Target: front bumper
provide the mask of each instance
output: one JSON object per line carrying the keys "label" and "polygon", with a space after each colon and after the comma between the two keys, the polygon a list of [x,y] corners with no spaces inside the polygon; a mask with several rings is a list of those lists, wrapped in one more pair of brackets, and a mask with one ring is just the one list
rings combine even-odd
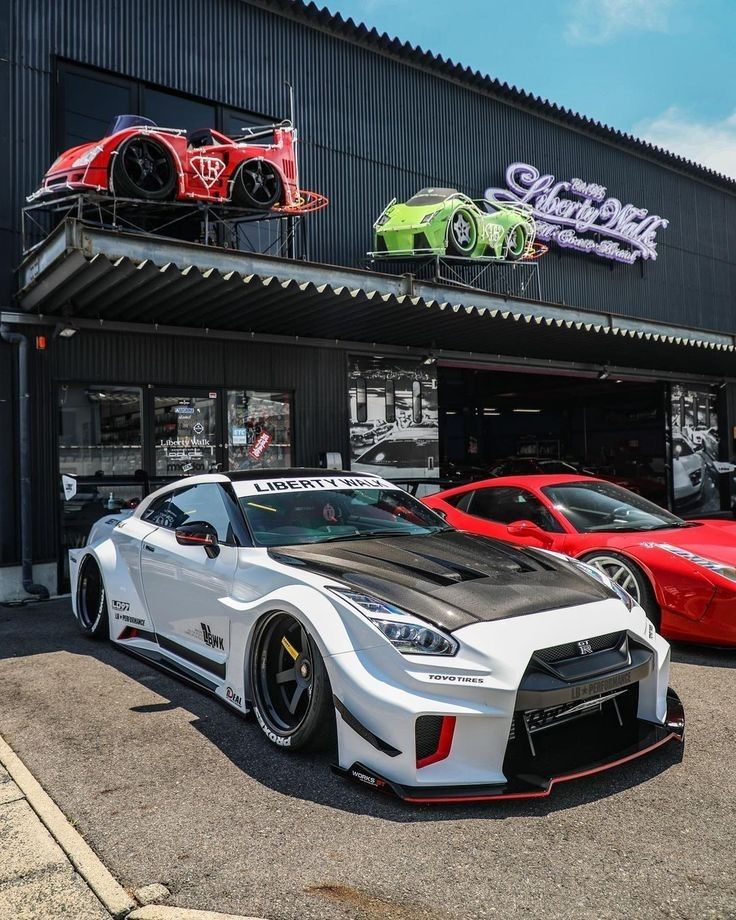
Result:
{"label": "front bumper", "polygon": [[564,738],[555,739],[556,756],[543,759],[538,765],[543,768],[535,773],[508,770],[506,782],[501,784],[408,787],[384,777],[360,763],[354,763],[350,768],[332,767],[337,774],[392,795],[412,804],[468,803],[505,799],[538,798],[548,796],[555,785],[608,770],[644,756],[671,741],[683,741],[685,727],[684,708],[675,691],[669,688],[667,692],[667,708],[664,724],[636,719],[621,738],[614,732],[604,738],[588,739],[587,743],[567,745]]}

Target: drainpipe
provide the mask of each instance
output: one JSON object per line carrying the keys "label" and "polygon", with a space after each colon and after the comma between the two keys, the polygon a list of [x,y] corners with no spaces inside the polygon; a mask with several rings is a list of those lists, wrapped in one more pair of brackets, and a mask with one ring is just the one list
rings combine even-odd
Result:
{"label": "drainpipe", "polygon": [[33,583],[32,557],[31,472],[30,437],[30,397],[28,383],[28,341],[25,335],[12,331],[9,325],[0,323],[0,337],[10,344],[18,344],[19,455],[20,469],[20,506],[22,583],[25,591],[44,600],[49,598],[49,590],[45,586]]}

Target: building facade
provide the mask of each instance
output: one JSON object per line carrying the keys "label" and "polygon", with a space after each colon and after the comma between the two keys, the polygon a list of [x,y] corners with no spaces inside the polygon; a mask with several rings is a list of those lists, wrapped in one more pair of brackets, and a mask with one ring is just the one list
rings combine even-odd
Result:
{"label": "building facade", "polygon": [[[1,73],[9,101],[0,228],[0,281],[3,329],[27,338],[28,390],[20,393],[18,341],[0,341],[0,408],[7,437],[0,444],[0,584],[6,597],[18,591],[23,536],[30,539],[35,578],[53,591],[65,583],[65,548],[80,543],[94,518],[130,503],[158,481],[203,469],[317,464],[327,453],[395,478],[479,475],[492,469],[571,468],[607,476],[683,513],[730,510],[736,418],[734,299],[736,292],[736,183],[571,112],[299,2],[197,0],[2,0]],[[49,165],[65,149],[103,136],[112,117],[133,112],[165,126],[193,130],[207,126],[229,134],[294,116],[302,185],[329,197],[329,206],[316,214],[243,223],[228,241],[189,215],[185,228],[152,223],[150,212],[128,223],[86,211],[23,211]],[[426,261],[372,262],[373,224],[390,200],[405,201],[422,188],[456,189],[475,200],[498,199],[533,206],[545,254],[530,264],[485,266],[483,277],[449,261],[428,277]],[[18,433],[25,398],[30,412],[30,507],[22,512],[23,452]],[[65,497],[63,476],[75,480],[75,494]]]}

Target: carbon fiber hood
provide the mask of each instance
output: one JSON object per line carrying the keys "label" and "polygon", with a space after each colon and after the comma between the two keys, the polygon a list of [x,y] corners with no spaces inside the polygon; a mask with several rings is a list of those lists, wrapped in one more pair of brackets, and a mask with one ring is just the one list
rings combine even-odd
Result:
{"label": "carbon fiber hood", "polygon": [[528,548],[522,548],[488,538],[451,530],[431,536],[383,537],[273,548],[268,552],[276,560],[318,572],[415,613],[445,630],[451,631],[479,621],[491,621],[604,600],[615,596],[602,585],[566,562]]}

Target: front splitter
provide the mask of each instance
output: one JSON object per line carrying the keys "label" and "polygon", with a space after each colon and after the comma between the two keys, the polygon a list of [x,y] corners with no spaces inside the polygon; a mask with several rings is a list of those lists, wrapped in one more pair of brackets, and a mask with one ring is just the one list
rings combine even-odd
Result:
{"label": "front splitter", "polygon": [[644,756],[672,741],[683,742],[685,726],[684,709],[678,695],[669,688],[667,696],[667,715],[663,724],[639,721],[641,730],[637,742],[616,752],[615,756],[581,765],[573,771],[549,777],[527,775],[510,777],[508,783],[492,785],[468,785],[408,787],[387,779],[359,763],[355,763],[349,769],[333,766],[333,771],[339,775],[397,797],[406,802],[416,804],[469,803],[507,799],[543,798],[549,796],[555,785],[604,772]]}

